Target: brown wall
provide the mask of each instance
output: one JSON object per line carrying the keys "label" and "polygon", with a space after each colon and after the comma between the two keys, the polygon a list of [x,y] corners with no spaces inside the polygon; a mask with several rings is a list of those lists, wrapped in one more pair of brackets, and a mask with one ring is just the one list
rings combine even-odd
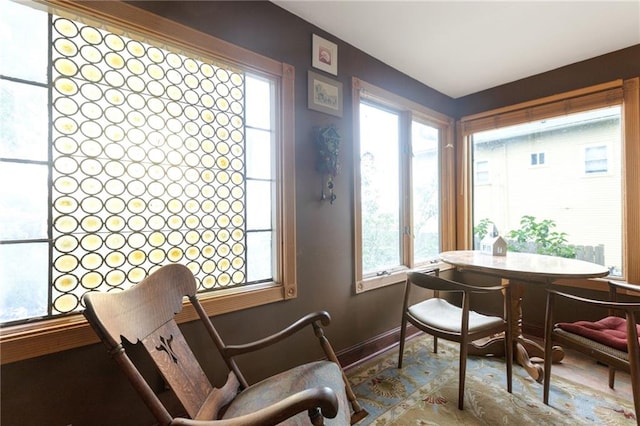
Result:
{"label": "brown wall", "polygon": [[[573,88],[573,75],[585,76],[578,80],[590,84],[622,77],[620,69],[628,69],[620,63],[630,60],[626,52],[607,55],[605,66],[597,67],[583,63],[556,71],[557,83],[552,87],[542,78],[506,86],[457,100],[453,100],[413,80],[268,2],[217,2],[141,2],[135,4],[223,39],[296,67],[296,193],[298,298],[213,318],[223,337],[230,343],[241,343],[275,331],[307,312],[322,309],[329,311],[334,319],[326,331],[337,351],[342,351],[399,326],[402,285],[395,285],[358,295],[354,294],[352,254],[353,213],[353,178],[350,166],[353,162],[351,127],[352,122],[350,80],[354,76],[453,117]],[[151,424],[152,420],[143,405],[99,344],[2,366],[1,375],[1,425],[52,425]],[[344,85],[344,117],[340,119],[306,109],[306,73],[311,67],[310,45],[312,32],[337,43],[339,52],[339,79]],[[334,123],[342,137],[341,161],[345,167],[335,181],[338,200],[332,205],[319,202],[320,177],[314,170],[315,155],[311,138],[312,127]],[[322,356],[310,332],[292,340],[294,350],[275,349],[247,359],[243,365],[250,381],[300,362]],[[198,323],[190,323],[182,327],[211,378],[219,384],[223,374],[214,371],[221,361],[206,348],[208,336]],[[629,51],[639,58],[640,45]],[[149,372],[152,382],[160,386],[158,378]]]}
{"label": "brown wall", "polygon": [[619,79],[626,79],[640,76],[640,44],[553,70],[456,99],[456,108],[457,118],[501,107],[512,105],[523,102]]}

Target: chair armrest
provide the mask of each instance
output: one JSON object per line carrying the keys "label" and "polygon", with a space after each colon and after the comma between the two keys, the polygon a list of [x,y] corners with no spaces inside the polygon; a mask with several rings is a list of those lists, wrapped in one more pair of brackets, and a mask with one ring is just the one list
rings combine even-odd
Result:
{"label": "chair armrest", "polygon": [[218,420],[197,420],[182,418],[177,418],[170,424],[177,426],[233,426],[260,425],[275,425],[301,412],[312,409],[319,408],[323,417],[329,418],[333,418],[337,416],[339,406],[337,397],[334,391],[328,387],[316,387],[299,392],[284,399],[270,406],[246,415],[240,416],[234,418]]}
{"label": "chair armrest", "polygon": [[329,313],[325,311],[318,311],[306,315],[282,330],[259,340],[239,345],[227,345],[223,350],[227,356],[232,357],[242,354],[258,350],[271,345],[284,339],[290,336],[304,328],[318,321],[325,326],[329,325],[331,319]]}
{"label": "chair armrest", "polygon": [[631,291],[638,293],[640,293],[640,285],[638,285],[617,281],[609,280],[608,282],[610,286]]}
{"label": "chair armrest", "polygon": [[640,308],[640,302],[615,302],[605,301],[578,296],[573,294],[566,293],[559,291],[550,289],[546,291],[551,295],[555,295],[566,298],[576,301],[604,308],[625,309],[631,310],[634,308]]}
{"label": "chair armrest", "polygon": [[497,291],[502,291],[510,285],[508,283],[504,285],[496,286],[477,286],[463,283],[455,282],[456,286],[460,287],[460,289],[468,292],[477,293],[487,293]]}

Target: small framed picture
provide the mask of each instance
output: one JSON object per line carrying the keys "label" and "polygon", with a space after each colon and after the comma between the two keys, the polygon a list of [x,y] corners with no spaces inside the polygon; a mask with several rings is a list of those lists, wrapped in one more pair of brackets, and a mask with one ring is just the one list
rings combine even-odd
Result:
{"label": "small framed picture", "polygon": [[313,67],[337,76],[338,72],[338,49],[336,44],[335,44],[314,34],[312,36],[312,65]]}
{"label": "small framed picture", "polygon": [[338,81],[325,77],[312,71],[308,71],[308,108],[314,110],[340,117],[343,115],[343,102],[342,83]]}

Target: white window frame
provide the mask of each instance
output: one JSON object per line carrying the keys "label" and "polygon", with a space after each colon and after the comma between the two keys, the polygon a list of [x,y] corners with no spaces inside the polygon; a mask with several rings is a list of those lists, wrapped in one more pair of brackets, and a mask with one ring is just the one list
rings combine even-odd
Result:
{"label": "white window frame", "polygon": [[[402,253],[401,266],[382,274],[363,275],[362,248],[361,196],[360,191],[361,186],[359,130],[360,126],[359,111],[361,101],[369,102],[395,111],[407,117],[406,122],[410,124],[413,118],[439,129],[440,137],[439,147],[440,181],[440,251],[453,250],[455,243],[455,214],[454,177],[454,120],[445,115],[354,77],[352,81],[353,106],[354,191],[354,240],[355,292],[359,293],[405,281],[408,269],[418,269],[438,266],[447,267],[436,259],[422,264],[415,264],[413,257],[413,234],[411,213],[411,170],[401,170],[401,180],[406,181],[402,184],[401,201],[402,220],[400,228],[406,229],[401,234]],[[400,158],[401,168],[410,163],[410,149],[405,149],[406,154]]]}
{"label": "white window frame", "polygon": [[[475,161],[474,174],[474,184],[479,185],[487,185],[491,183],[490,162],[486,160]],[[480,171],[478,165],[482,164],[485,168]],[[487,176],[481,179],[480,176]]]}
{"label": "white window frame", "polygon": [[[610,144],[606,143],[593,143],[595,144],[584,145],[581,150],[582,168],[582,172],[585,177],[594,177],[606,175],[611,172],[610,160],[611,162],[611,149]],[[591,149],[599,149],[603,148],[604,154],[603,158],[598,159],[598,161],[606,160],[606,170],[589,171],[587,165],[589,161],[597,161],[593,159],[587,159],[587,152]]]}
{"label": "white window frame", "polygon": [[[546,165],[546,157],[545,152],[532,152],[530,156],[530,167],[541,167]],[[531,161],[535,158],[536,163],[535,164]],[[542,162],[540,162],[540,157],[544,158]]]}
{"label": "white window frame", "polygon": [[[73,3],[62,0],[50,0],[45,4],[49,12],[71,18],[80,15],[117,28],[127,28],[144,37],[171,45],[204,57],[217,58],[257,74],[268,76],[277,82],[275,90],[276,104],[281,111],[275,127],[277,146],[275,202],[276,226],[279,230],[273,241],[275,266],[273,282],[199,295],[206,312],[216,315],[297,297],[296,266],[295,203],[294,84],[295,70],[293,66],[260,55],[123,2],[83,2]],[[9,363],[74,348],[97,342],[98,338],[80,313],[58,318],[0,328],[1,364]],[[185,308],[177,317],[178,322],[185,322],[197,319],[197,313],[186,303]],[[37,7],[44,7],[39,1]]]}

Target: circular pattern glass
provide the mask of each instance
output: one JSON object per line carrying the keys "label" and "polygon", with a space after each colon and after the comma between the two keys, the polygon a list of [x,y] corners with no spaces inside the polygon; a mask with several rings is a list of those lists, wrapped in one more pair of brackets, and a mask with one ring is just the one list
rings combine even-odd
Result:
{"label": "circular pattern glass", "polygon": [[119,290],[139,281],[165,262],[183,262],[195,275],[200,288],[223,287],[243,283],[245,266],[244,221],[243,131],[244,83],[242,74],[236,73],[91,27],[78,27],[71,21],[59,17],[55,22],[54,46],[59,55],[53,58],[54,80],[53,105],[57,116],[54,122],[53,224],[54,228],[54,267],[61,272],[54,282],[57,291],[64,294],[54,295],[54,308],[62,312],[78,308],[81,291],[99,289],[103,283]]}
{"label": "circular pattern glass", "polygon": [[93,64],[100,62],[102,59],[102,54],[99,49],[94,46],[89,45],[85,45],[80,48],[80,56],[85,60]]}
{"label": "circular pattern glass", "polygon": [[75,153],[78,149],[78,143],[70,137],[65,136],[61,136],[55,140],[54,145],[55,149],[60,153],[66,155],[71,155]]}
{"label": "circular pattern glass", "polygon": [[154,232],[149,235],[148,240],[149,244],[154,247],[162,247],[166,241],[166,238],[164,233],[160,232]]}
{"label": "circular pattern glass", "polygon": [[76,199],[72,197],[67,196],[63,196],[56,199],[54,203],[54,206],[57,211],[64,214],[69,214],[74,212],[78,209],[79,205]]}
{"label": "circular pattern glass", "polygon": [[130,234],[127,239],[127,242],[129,246],[135,249],[138,249],[143,247],[146,243],[146,238],[144,234],[139,232],[135,232],[135,233]]}
{"label": "circular pattern glass", "polygon": [[78,246],[78,242],[77,238],[71,235],[64,235],[55,239],[54,245],[55,249],[60,252],[67,253],[74,251]]}
{"label": "circular pattern glass", "polygon": [[103,204],[100,198],[93,196],[87,197],[82,200],[81,205],[82,210],[87,213],[92,214],[100,212],[103,208]]}
{"label": "circular pattern glass", "polygon": [[88,251],[95,251],[99,249],[103,244],[103,240],[99,235],[95,234],[88,234],[81,238],[81,243],[82,248]]}
{"label": "circular pattern glass", "polygon": [[202,263],[202,267],[201,268],[204,273],[209,274],[210,274],[214,272],[216,268],[216,263],[212,260],[207,260]]}
{"label": "circular pattern glass", "polygon": [[64,234],[67,233],[71,233],[76,230],[79,225],[75,217],[67,215],[63,215],[54,220],[54,228],[59,232]]}
{"label": "circular pattern glass", "polygon": [[79,89],[75,82],[68,78],[57,78],[54,83],[54,88],[55,86],[56,91],[62,95],[68,96],[72,96],[76,94]]}
{"label": "circular pattern glass", "polygon": [[172,247],[167,254],[168,259],[173,262],[177,262],[181,260],[183,256],[183,254],[182,249],[181,249],[177,247]]}
{"label": "circular pattern glass", "polygon": [[118,251],[113,251],[106,256],[105,262],[109,267],[113,268],[117,268],[121,266],[125,263],[126,258],[125,258],[124,254]]}
{"label": "circular pattern glass", "polygon": [[97,288],[103,283],[103,278],[101,274],[97,272],[90,272],[82,276],[81,281],[82,286],[87,289],[92,290]]}
{"label": "circular pattern glass", "polygon": [[54,300],[53,305],[54,309],[62,313],[66,313],[71,312],[76,309],[79,305],[79,301],[78,297],[73,294],[66,293],[58,297]]}
{"label": "circular pattern glass", "polygon": [[141,281],[145,278],[146,274],[146,272],[143,268],[137,267],[130,270],[127,275],[129,281],[133,283],[137,283]]}
{"label": "circular pattern glass", "polygon": [[164,250],[160,249],[154,249],[149,252],[149,256],[148,257],[149,261],[155,264],[160,264],[165,261],[166,257]]}
{"label": "circular pattern glass", "polygon": [[122,38],[119,36],[115,34],[109,34],[104,37],[105,44],[114,51],[120,51],[124,49],[125,48],[125,44]]}
{"label": "circular pattern glass", "polygon": [[78,265],[78,259],[74,256],[66,254],[59,257],[54,261],[54,265],[55,269],[61,272],[70,272],[76,269]]}
{"label": "circular pattern glass", "polygon": [[140,250],[135,250],[131,252],[130,252],[128,256],[128,260],[129,264],[136,266],[138,266],[144,263],[147,258],[147,257],[144,251]]}
{"label": "circular pattern glass", "polygon": [[119,234],[113,234],[113,233],[108,235],[105,241],[105,244],[109,249],[114,250],[118,250],[122,248],[126,244],[126,240],[123,235]]}
{"label": "circular pattern glass", "polygon": [[105,184],[105,190],[107,193],[111,195],[116,196],[120,195],[124,193],[126,189],[126,187],[123,181],[119,179],[109,179]]}
{"label": "circular pattern glass", "polygon": [[119,286],[125,281],[126,277],[123,271],[117,270],[113,270],[108,272],[105,278],[107,285],[114,287]]}
{"label": "circular pattern glass", "polygon": [[60,18],[55,20],[54,27],[57,32],[62,35],[70,38],[75,37],[78,33],[78,28],[74,22],[64,18]]}
{"label": "circular pattern glass", "polygon": [[81,222],[81,226],[83,230],[90,233],[99,231],[103,225],[103,220],[99,217],[94,215],[90,215],[83,218]]}
{"label": "circular pattern glass", "polygon": [[78,285],[78,279],[73,275],[69,274],[65,274],[60,276],[54,281],[54,285],[55,289],[63,293],[70,292],[76,289]]}

